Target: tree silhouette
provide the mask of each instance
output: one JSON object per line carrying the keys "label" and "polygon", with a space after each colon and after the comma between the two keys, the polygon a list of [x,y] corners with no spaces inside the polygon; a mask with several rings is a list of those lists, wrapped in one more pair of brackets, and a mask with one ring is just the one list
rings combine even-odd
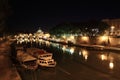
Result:
{"label": "tree silhouette", "polygon": [[108,24],[101,21],[88,21],[86,22],[74,23],[70,22],[68,23],[69,22],[65,23],[67,22],[59,24],[54,27],[50,30],[50,33],[54,35],[69,34],[79,34],[89,36],[98,36],[104,33],[104,31],[108,29],[108,28],[111,26],[107,25]]}

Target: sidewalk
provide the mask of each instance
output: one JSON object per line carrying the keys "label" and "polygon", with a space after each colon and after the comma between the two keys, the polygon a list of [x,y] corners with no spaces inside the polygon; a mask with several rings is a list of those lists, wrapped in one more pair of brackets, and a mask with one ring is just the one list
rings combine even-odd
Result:
{"label": "sidewalk", "polygon": [[[92,48],[101,50],[105,49],[103,50],[111,50],[116,51],[120,51],[120,47],[114,46],[107,46],[99,45],[95,45],[83,44],[79,44],[79,46],[89,47]],[[78,47],[78,44],[77,45]]]}
{"label": "sidewalk", "polygon": [[[20,76],[17,71],[16,68],[12,63],[9,56],[8,57],[9,53],[8,54],[9,50],[6,49],[10,49],[8,47],[10,46],[6,45],[3,50],[3,46],[1,50],[1,43],[0,45],[0,80],[21,80]],[[6,53],[6,51],[7,51],[7,52]]]}
{"label": "sidewalk", "polygon": [[102,45],[98,45],[88,44],[75,44],[71,43],[73,44],[65,43],[55,42],[58,43],[66,45],[72,46],[85,47],[94,49],[103,50],[109,50],[116,51],[120,51],[120,46],[109,46],[105,45],[107,46]]}

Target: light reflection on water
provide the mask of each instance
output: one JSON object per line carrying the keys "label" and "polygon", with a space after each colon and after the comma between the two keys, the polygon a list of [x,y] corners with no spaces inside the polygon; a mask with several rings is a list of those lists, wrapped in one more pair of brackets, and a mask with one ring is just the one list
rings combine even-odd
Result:
{"label": "light reflection on water", "polygon": [[[102,50],[95,50],[83,48],[70,46],[66,45],[61,45],[57,43],[48,42],[44,41],[45,42],[42,42],[38,45],[42,45],[43,43],[43,47],[45,43],[45,46],[46,44],[45,49],[47,49],[52,52],[53,52],[54,57],[56,61],[59,61],[56,63],[60,63],[60,65],[61,65],[65,66],[62,63],[63,61],[65,65],[67,63],[68,65],[70,60],[82,65],[93,70],[95,70],[99,72],[109,73],[112,74],[114,73],[116,77],[116,75],[119,76],[120,72],[120,56],[119,52],[104,51]],[[49,48],[46,48],[47,47]]]}
{"label": "light reflection on water", "polygon": [[82,49],[81,52],[85,60],[87,61],[88,57],[88,51],[86,49]]}
{"label": "light reflection on water", "polygon": [[71,47],[69,51],[72,55],[73,54],[75,50],[75,47]]}
{"label": "light reflection on water", "polygon": [[114,68],[114,64],[113,61],[110,61],[109,66],[110,69],[113,69]]}
{"label": "light reflection on water", "polygon": [[100,54],[100,59],[103,61],[109,59],[106,57],[108,56],[104,54]]}
{"label": "light reflection on water", "polygon": [[[120,62],[120,56],[119,58],[120,55],[113,52],[105,51],[90,50],[84,49],[85,48],[74,47],[63,45],[59,45],[60,47],[59,48],[65,52],[68,52],[73,55],[76,54],[78,54],[78,57],[76,57],[78,61],[82,61],[80,63],[84,61],[85,64],[96,68],[99,69],[105,70],[109,72],[109,70],[114,70],[114,68],[118,68],[120,65],[119,65],[119,62],[118,64],[119,66],[118,67],[116,66],[115,62],[116,60]],[[118,70],[120,71],[119,69],[115,69]]]}
{"label": "light reflection on water", "polygon": [[[63,60],[65,59],[69,59],[74,60],[80,63],[81,65],[81,63],[87,66],[91,67],[100,71],[104,71],[109,73],[112,69],[112,72],[120,72],[120,54],[118,53],[107,51],[99,50],[95,50],[83,48],[70,46],[66,45],[62,45],[57,43],[47,42],[44,41],[44,43],[48,46],[46,47],[52,46],[62,51],[64,53],[60,55],[64,56],[63,59]],[[62,60],[62,57],[57,56],[56,57],[59,57],[60,60]],[[66,56],[64,55],[66,54],[68,55],[68,52],[70,56]],[[57,55],[57,53],[55,54]]]}

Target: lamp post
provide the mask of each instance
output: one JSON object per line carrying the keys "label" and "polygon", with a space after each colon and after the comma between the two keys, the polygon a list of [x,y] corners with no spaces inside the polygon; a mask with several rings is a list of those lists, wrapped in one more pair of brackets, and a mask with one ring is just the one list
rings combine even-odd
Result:
{"label": "lamp post", "polygon": [[108,42],[107,40],[108,44],[109,47],[110,44],[110,38],[109,40],[110,34],[110,29],[112,28],[109,28],[108,33]]}

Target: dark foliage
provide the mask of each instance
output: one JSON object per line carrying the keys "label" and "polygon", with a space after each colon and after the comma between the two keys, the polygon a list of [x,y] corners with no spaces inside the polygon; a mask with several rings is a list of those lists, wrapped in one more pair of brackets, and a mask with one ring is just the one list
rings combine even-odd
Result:
{"label": "dark foliage", "polygon": [[110,26],[105,23],[101,21],[86,21],[88,22],[75,23],[71,22],[67,23],[69,22],[59,24],[54,27],[50,30],[51,32],[50,33],[54,35],[61,34],[80,34],[84,35],[93,36],[93,34],[97,34],[94,36],[102,34],[103,32],[109,28],[109,27]]}

